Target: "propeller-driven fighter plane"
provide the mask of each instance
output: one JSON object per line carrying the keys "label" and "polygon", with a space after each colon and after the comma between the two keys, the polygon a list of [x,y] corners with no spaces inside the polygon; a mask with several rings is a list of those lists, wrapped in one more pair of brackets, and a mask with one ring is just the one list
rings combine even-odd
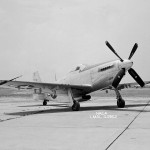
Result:
{"label": "propeller-driven fighter plane", "polygon": [[[16,81],[12,81],[15,79],[7,80],[1,80],[0,86],[1,85],[3,85],[20,89],[29,89],[34,91],[34,94],[41,95],[46,95],[42,98],[43,104],[43,105],[47,105],[47,100],[48,102],[47,96],[49,96],[53,99],[55,99],[58,95],[62,94],[63,95],[67,95],[67,101],[70,105],[68,106],[71,106],[73,111],[78,111],[80,108],[80,103],[78,102],[86,101],[91,99],[90,93],[99,90],[106,90],[110,89],[115,91],[117,100],[117,105],[120,109],[125,107],[125,102],[122,97],[118,89],[122,89],[134,85],[138,84],[142,87],[146,84],[150,83],[149,81],[145,82],[139,76],[132,67],[133,66],[133,62],[131,59],[138,47],[138,45],[136,42],[132,49],[128,59],[122,59],[117,53],[114,49],[109,43],[110,42],[106,41],[106,44],[111,51],[120,59],[118,60],[112,61],[104,63],[101,63],[93,65],[84,65],[82,64],[78,66],[66,76],[60,80],[58,80],[54,83],[42,83],[37,73],[35,76],[34,82]],[[137,83],[136,83],[119,84],[124,75],[127,73],[127,70],[129,73],[134,79]]]}

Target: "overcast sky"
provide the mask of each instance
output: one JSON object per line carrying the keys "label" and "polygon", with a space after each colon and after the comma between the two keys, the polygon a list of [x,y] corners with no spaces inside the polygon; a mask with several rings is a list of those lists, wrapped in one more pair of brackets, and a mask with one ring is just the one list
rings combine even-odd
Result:
{"label": "overcast sky", "polygon": [[[0,0],[0,70],[1,68],[0,79],[9,79],[18,75],[24,75],[21,80],[32,80],[32,73],[37,70],[39,71],[44,81],[50,82],[54,81],[55,72],[57,74],[57,78],[60,78],[70,71],[77,65],[82,63],[91,64],[118,59],[105,45],[105,41],[108,40],[122,58],[128,58],[131,50],[135,42],[138,42],[139,47],[132,59],[135,62],[133,67],[144,80],[150,80],[150,4],[150,0],[69,0]],[[134,81],[129,75],[123,80],[126,82]]]}

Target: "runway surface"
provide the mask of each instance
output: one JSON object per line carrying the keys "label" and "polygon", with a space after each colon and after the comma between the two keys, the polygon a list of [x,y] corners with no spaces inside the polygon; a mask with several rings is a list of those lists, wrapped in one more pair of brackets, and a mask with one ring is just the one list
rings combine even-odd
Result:
{"label": "runway surface", "polygon": [[92,100],[87,102],[81,103],[81,110],[77,112],[74,112],[63,104],[50,103],[46,106],[42,106],[40,102],[33,101],[29,98],[11,97],[0,97],[0,150],[13,150],[11,149],[20,150],[71,150],[84,150],[82,149],[91,150],[95,150],[99,149],[102,150],[106,149],[115,150],[133,150],[150,149],[150,97],[125,97],[126,103],[126,107],[121,109],[117,108],[116,103],[115,97],[97,97],[92,97]]}

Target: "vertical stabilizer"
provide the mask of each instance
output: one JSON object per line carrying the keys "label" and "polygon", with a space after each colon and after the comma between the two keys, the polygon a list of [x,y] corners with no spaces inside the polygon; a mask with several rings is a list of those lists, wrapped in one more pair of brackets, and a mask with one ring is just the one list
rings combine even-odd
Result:
{"label": "vertical stabilizer", "polygon": [[55,81],[57,81],[57,77],[55,72]]}
{"label": "vertical stabilizer", "polygon": [[40,79],[39,72],[37,71],[33,73],[33,81],[36,82],[42,82],[41,77]]}

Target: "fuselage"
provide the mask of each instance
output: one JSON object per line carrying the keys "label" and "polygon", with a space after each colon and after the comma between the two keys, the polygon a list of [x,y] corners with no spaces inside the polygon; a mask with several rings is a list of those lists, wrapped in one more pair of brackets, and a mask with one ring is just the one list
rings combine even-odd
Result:
{"label": "fuselage", "polygon": [[126,72],[128,70],[132,67],[133,63],[131,60],[125,60],[122,62],[119,60],[114,60],[116,61],[111,61],[109,62],[92,65],[91,66],[83,65],[82,64],[76,67],[76,69],[72,71],[66,76],[57,82],[65,84],[82,85],[90,85],[92,86],[92,90],[91,92],[101,89],[105,88],[111,85],[115,77],[119,71],[123,68],[124,68]]}

